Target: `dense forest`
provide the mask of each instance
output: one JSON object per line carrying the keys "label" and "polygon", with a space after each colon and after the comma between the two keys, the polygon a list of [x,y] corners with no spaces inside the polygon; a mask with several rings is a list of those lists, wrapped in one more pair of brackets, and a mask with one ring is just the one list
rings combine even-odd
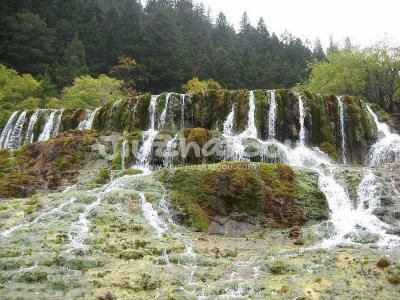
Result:
{"label": "dense forest", "polygon": [[50,108],[93,108],[107,102],[144,93],[159,93],[167,91],[196,92],[207,89],[263,89],[294,88],[319,93],[347,94],[357,96],[369,102],[377,103],[388,112],[400,112],[400,48],[383,42],[363,48],[352,45],[350,39],[346,39],[344,47],[339,47],[333,40],[325,51],[318,39],[313,46],[287,33],[278,36],[270,31],[262,18],[253,26],[244,12],[238,31],[230,23],[222,11],[214,20],[204,5],[194,4],[192,0],[149,0],[144,7],[139,0],[73,0],[19,1],[3,0],[0,10],[0,124],[4,123],[6,117],[15,109]]}
{"label": "dense forest", "polygon": [[101,74],[108,74],[121,56],[125,56],[135,59],[138,64],[137,72],[141,79],[140,87],[143,91],[158,92],[169,90],[178,90],[183,83],[194,77],[216,79],[222,86],[230,89],[245,88],[268,88],[291,87],[307,78],[307,63],[313,59],[323,59],[325,55],[318,40],[314,51],[310,50],[301,40],[288,34],[278,37],[270,31],[262,18],[254,28],[244,12],[239,31],[235,30],[221,11],[215,21],[203,5],[194,4],[192,0],[151,0],[143,7],[138,0],[65,0],[28,1],[3,0],[0,9],[0,63],[17,70],[21,73],[29,73],[40,79],[45,80],[58,91],[72,83],[75,77],[87,74],[96,77]]}

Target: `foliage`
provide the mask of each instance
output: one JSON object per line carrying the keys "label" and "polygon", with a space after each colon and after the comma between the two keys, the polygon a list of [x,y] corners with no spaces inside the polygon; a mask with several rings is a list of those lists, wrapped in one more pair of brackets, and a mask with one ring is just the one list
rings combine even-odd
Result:
{"label": "foliage", "polygon": [[16,109],[29,109],[38,107],[40,102],[39,98],[41,93],[41,83],[30,75],[26,74],[20,75],[14,70],[6,67],[0,64],[0,127],[4,123],[11,112]]}
{"label": "foliage", "polygon": [[400,111],[400,47],[396,48],[391,48],[383,43],[377,45],[366,49],[359,49],[352,46],[348,40],[346,47],[342,50],[338,49],[333,50],[329,53],[326,61],[315,61],[309,64],[311,72],[309,80],[303,87],[311,92],[344,94],[348,94],[361,97],[370,102],[377,103],[386,110],[390,112]]}
{"label": "foliage", "polygon": [[118,64],[111,69],[110,76],[114,77],[123,81],[123,83],[121,87],[121,91],[126,95],[132,96],[136,95],[140,92],[143,91],[143,87],[145,83],[145,79],[141,73],[140,68],[135,60],[129,57],[125,56],[118,57]]}
{"label": "foliage", "polygon": [[168,1],[160,0],[147,1],[144,7],[139,0],[112,1],[96,0],[89,1],[81,0],[23,1],[3,0],[0,12],[0,63],[15,68],[20,72],[28,72],[35,76],[47,74],[59,90],[72,83],[75,76],[89,75],[93,77],[109,73],[115,65],[119,66],[118,57],[133,57],[140,66],[140,77],[144,79],[139,88],[136,76],[131,73],[132,69],[124,70],[130,74],[125,78],[116,74],[117,78],[131,84],[132,78],[136,84],[136,90],[145,90],[157,93],[168,90],[178,90],[183,83],[194,77],[205,78],[214,78],[229,89],[246,87],[250,88],[289,87],[307,78],[306,62],[313,58],[321,59],[321,51],[316,51],[314,55],[301,40],[287,34],[283,39],[270,32],[262,18],[254,28],[245,17],[241,31],[237,34],[222,12],[216,20],[212,20],[205,6],[189,0]]}
{"label": "foliage", "polygon": [[93,78],[90,76],[84,76],[76,78],[72,86],[64,88],[62,94],[61,99],[63,107],[68,108],[94,108],[109,102],[114,102],[120,99],[122,95],[120,91],[121,81],[109,77],[105,75],[101,75],[97,78]]}
{"label": "foliage", "polygon": [[218,90],[222,89],[221,85],[216,81],[212,79],[200,81],[197,77],[195,77],[182,86],[183,91],[187,93],[198,93],[211,89]]}
{"label": "foliage", "polygon": [[1,39],[0,46],[0,62],[12,67],[23,73],[44,74],[51,63],[53,58],[54,34],[53,30],[49,28],[44,20],[38,15],[26,10],[16,11],[12,14],[0,16],[0,35]]}

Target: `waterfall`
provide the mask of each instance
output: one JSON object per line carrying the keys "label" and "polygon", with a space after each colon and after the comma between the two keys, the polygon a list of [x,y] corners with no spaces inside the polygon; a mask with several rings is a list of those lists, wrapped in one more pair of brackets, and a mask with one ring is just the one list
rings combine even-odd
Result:
{"label": "waterfall", "polygon": [[37,122],[39,116],[42,111],[42,110],[38,109],[40,110],[36,110],[32,115],[29,122],[25,137],[24,143],[28,144],[33,142],[34,139],[33,130]]}
{"label": "waterfall", "polygon": [[152,147],[154,140],[158,133],[159,132],[155,130],[155,121],[156,109],[157,101],[160,95],[152,95],[151,98],[149,109],[150,123],[150,127],[147,131],[142,134],[144,134],[143,141],[144,141],[142,146],[139,151],[137,159],[138,163],[142,166],[149,167],[149,163],[150,155],[152,151]]}
{"label": "waterfall", "polygon": [[161,95],[152,95],[151,98],[149,110],[150,116],[150,128],[151,130],[155,130],[155,119],[156,109],[157,101],[160,96]]}
{"label": "waterfall", "polygon": [[299,141],[300,145],[304,146],[305,144],[306,135],[305,126],[305,114],[304,107],[303,96],[300,96],[299,99],[299,108],[300,126]]}
{"label": "waterfall", "polygon": [[227,136],[232,136],[233,134],[233,126],[235,111],[235,105],[232,105],[232,108],[229,114],[228,115],[226,120],[223,125],[223,134]]}
{"label": "waterfall", "polygon": [[126,161],[127,152],[127,150],[129,154],[129,144],[127,140],[125,138],[122,144],[121,159],[121,169],[124,170],[126,169],[126,164],[125,159]]}
{"label": "waterfall", "polygon": [[8,120],[2,132],[0,139],[0,149],[1,149],[5,148],[8,143],[9,138],[12,132],[13,127],[15,119],[18,113],[18,111],[15,112],[14,111]]}
{"label": "waterfall", "polygon": [[169,168],[173,167],[173,161],[178,138],[179,134],[176,134],[174,138],[167,142],[163,152],[164,159],[163,164],[165,168]]}
{"label": "waterfall", "polygon": [[224,122],[224,126],[223,136],[224,136],[226,145],[225,160],[232,160],[236,161],[249,160],[249,156],[246,152],[246,145],[249,143],[254,142],[258,144],[262,148],[263,148],[260,154],[264,157],[269,153],[269,149],[274,148],[274,151],[278,149],[280,152],[280,143],[270,142],[272,141],[265,142],[257,138],[257,129],[255,123],[255,102],[254,93],[250,91],[249,96],[249,100],[248,123],[245,131],[237,135],[233,134],[233,127],[235,112],[235,107],[233,104],[231,111],[227,117],[226,121]]}
{"label": "waterfall", "polygon": [[257,129],[255,123],[255,98],[254,93],[255,92],[251,91],[249,93],[249,104],[248,121],[245,133],[243,134],[245,135],[249,138],[257,138]]}
{"label": "waterfall", "polygon": [[59,133],[61,125],[62,118],[64,111],[64,109],[62,109],[58,111],[58,115],[55,121],[55,123],[53,127],[51,132],[51,136],[55,136]]}
{"label": "waterfall", "polygon": [[41,141],[47,141],[51,136],[52,130],[54,126],[55,116],[57,111],[55,110],[54,110],[49,113],[47,113],[46,117],[45,124],[44,128],[38,139],[39,143]]}
{"label": "waterfall", "polygon": [[344,111],[343,96],[339,97],[338,96],[339,109],[340,123],[340,127],[342,140],[341,144],[342,148],[342,160],[343,164],[347,164],[346,151],[346,141],[345,132],[344,115]]}
{"label": "waterfall", "polygon": [[386,232],[391,226],[381,221],[378,217],[373,214],[375,209],[380,206],[380,202],[382,186],[378,179],[371,170],[367,170],[362,179],[357,190],[358,206],[356,210],[356,216],[357,227],[363,230],[378,236],[380,241],[380,244],[385,246],[393,242],[400,243],[400,238],[386,233]]}
{"label": "waterfall", "polygon": [[[243,160],[245,156],[245,148],[243,144],[243,140],[246,135],[247,137],[247,130],[238,135],[234,135],[233,130],[233,125],[235,113],[235,105],[233,104],[230,112],[227,117],[226,121],[224,122],[223,129],[223,135],[225,139],[226,147],[225,160]],[[249,115],[250,113],[250,105],[249,107]]]}
{"label": "waterfall", "polygon": [[11,133],[6,140],[4,146],[11,149],[18,148],[22,143],[22,132],[23,128],[26,118],[26,111],[23,111],[19,116],[13,128]]}
{"label": "waterfall", "polygon": [[157,212],[152,206],[146,199],[145,194],[141,192],[139,193],[141,208],[144,216],[149,223],[157,232],[160,237],[167,229],[165,223],[162,221]]}
{"label": "waterfall", "polygon": [[388,125],[379,121],[378,117],[373,111],[369,105],[366,105],[367,109],[373,118],[378,130],[379,137],[377,142],[373,145],[369,152],[367,160],[367,165],[373,166],[382,164],[387,163],[400,163],[400,136],[396,134],[391,133]]}
{"label": "waterfall", "polygon": [[[360,204],[355,208],[345,190],[335,179],[335,171],[337,167],[332,163],[328,157],[317,149],[312,149],[305,147],[298,147],[294,149],[287,148],[289,161],[289,165],[300,167],[309,168],[319,174],[319,188],[325,195],[331,212],[329,220],[335,228],[334,236],[322,242],[322,246],[333,246],[343,242],[354,242],[350,239],[360,233],[360,227],[370,233],[379,235],[383,245],[390,241],[394,240],[399,241],[397,237],[387,235],[384,230],[390,227],[371,213],[379,204],[379,198],[377,194],[379,187],[377,179],[372,172],[368,171],[361,182],[358,191],[358,196]],[[365,203],[369,204],[367,209]]]}
{"label": "waterfall", "polygon": [[185,123],[185,104],[186,94],[181,94],[180,96],[182,105],[181,108],[181,131],[185,130],[184,129]]}
{"label": "waterfall", "polygon": [[165,106],[160,117],[160,119],[158,125],[158,131],[162,130],[165,125],[167,112],[169,103],[172,95],[172,93],[168,93],[166,97],[165,104]]}
{"label": "waterfall", "polygon": [[268,139],[270,140],[274,140],[276,135],[276,111],[277,107],[276,100],[276,92],[277,91],[274,90],[270,91],[270,107],[269,111],[268,128]]}
{"label": "waterfall", "polygon": [[94,120],[97,113],[100,109],[100,107],[88,113],[85,119],[79,124],[77,129],[80,130],[91,130],[93,126]]}

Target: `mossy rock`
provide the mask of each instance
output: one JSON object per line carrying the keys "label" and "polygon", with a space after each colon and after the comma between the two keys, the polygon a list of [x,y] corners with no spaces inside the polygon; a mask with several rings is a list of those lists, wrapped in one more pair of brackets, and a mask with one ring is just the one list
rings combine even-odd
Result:
{"label": "mossy rock", "polygon": [[172,170],[165,170],[158,172],[156,176],[163,182],[169,190],[169,197],[176,211],[176,219],[185,225],[205,232],[210,228],[211,220],[216,217],[240,213],[249,216],[256,216],[261,223],[267,223],[273,226],[282,227],[290,227],[294,225],[300,225],[310,220],[322,220],[327,218],[327,205],[325,197],[318,189],[318,177],[314,174],[310,174],[303,179],[305,173],[298,171],[294,172],[290,167],[282,164],[222,163],[219,164]]}

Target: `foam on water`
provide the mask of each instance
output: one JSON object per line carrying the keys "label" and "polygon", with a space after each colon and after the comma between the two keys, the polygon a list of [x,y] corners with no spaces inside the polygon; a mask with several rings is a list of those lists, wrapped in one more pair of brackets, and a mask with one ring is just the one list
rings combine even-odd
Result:
{"label": "foam on water", "polygon": [[367,110],[371,115],[377,127],[379,136],[377,141],[372,147],[369,152],[366,164],[370,166],[380,165],[386,163],[400,163],[400,136],[391,132],[388,125],[379,121],[378,117],[373,111],[369,105],[367,105]]}

